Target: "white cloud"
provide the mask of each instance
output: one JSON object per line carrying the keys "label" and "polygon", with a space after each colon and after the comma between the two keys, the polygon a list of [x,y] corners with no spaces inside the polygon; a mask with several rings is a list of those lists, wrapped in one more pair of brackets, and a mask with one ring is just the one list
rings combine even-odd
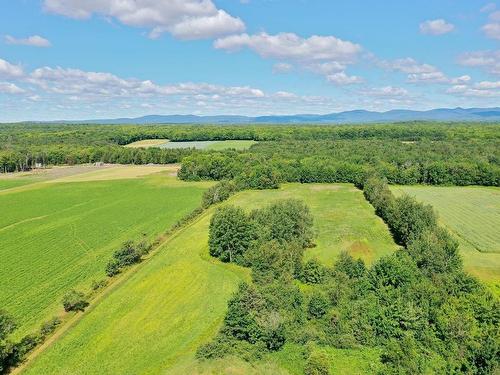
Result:
{"label": "white cloud", "polygon": [[399,71],[409,74],[413,74],[432,73],[438,71],[438,69],[432,65],[419,63],[412,58],[408,57],[406,58],[402,58],[389,61],[387,60],[383,60],[378,62],[379,66],[385,69]]}
{"label": "white cloud", "polygon": [[435,71],[437,72],[422,73],[416,74],[416,73],[408,75],[408,82],[413,83],[445,83],[449,82],[449,80],[447,76],[443,73],[439,71]]}
{"label": "white cloud", "polygon": [[454,30],[454,25],[445,21],[444,19],[438,19],[434,20],[429,20],[422,22],[419,26],[421,34],[440,35],[445,34],[450,32]]}
{"label": "white cloud", "polygon": [[[246,34],[232,35],[217,39],[214,43],[214,47],[232,52],[247,48],[264,58],[278,60],[273,69],[274,72],[283,72],[290,71],[295,65],[323,76],[328,80],[334,83],[343,79],[344,83],[347,83],[348,77],[344,71],[348,65],[355,63],[362,48],[359,44],[342,40],[333,36],[322,36],[314,35],[308,38],[304,38],[292,33],[282,33],[271,35],[262,31],[262,33],[252,35]],[[353,84],[361,78],[352,76],[350,79]]]}
{"label": "white cloud", "polygon": [[44,0],[44,6],[47,11],[77,19],[88,19],[94,14],[116,18],[122,23],[129,26],[147,28],[151,29],[150,37],[154,38],[159,37],[163,32],[168,32],[180,39],[200,39],[211,38],[243,31],[246,27],[241,19],[230,15],[222,9],[218,9],[211,0],[170,0],[166,1],[150,0]]}
{"label": "white cloud", "polygon": [[293,68],[294,67],[290,64],[286,63],[275,63],[273,67],[273,72],[276,73],[286,73],[292,70]]}
{"label": "white cloud", "polygon": [[94,98],[95,97],[135,97],[181,95],[219,95],[241,97],[265,97],[264,91],[246,86],[223,86],[204,83],[181,83],[173,85],[159,85],[149,80],[124,79],[110,73],[100,72],[90,72],[74,69],[44,67],[33,70],[27,81],[50,93]]}
{"label": "white cloud", "polygon": [[496,9],[496,4],[494,3],[489,3],[485,5],[479,10],[484,13],[485,12],[490,12]]}
{"label": "white cloud", "polygon": [[363,81],[362,77],[356,76],[348,76],[344,71],[337,73],[329,75],[326,77],[328,82],[338,85],[346,85],[362,83]]}
{"label": "white cloud", "polygon": [[32,46],[37,47],[50,47],[51,45],[50,41],[38,35],[28,36],[30,37],[24,38],[16,38],[12,36],[6,34],[5,39],[5,40],[7,44],[20,45]]}
{"label": "white cloud", "polygon": [[23,76],[23,70],[21,66],[12,64],[7,61],[0,58],[0,77],[15,78],[17,78]]}
{"label": "white cloud", "polygon": [[390,86],[383,86],[385,87],[376,88],[372,88],[364,91],[364,94],[376,97],[400,97],[407,96],[409,93],[406,89],[398,87]]}
{"label": "white cloud", "polygon": [[360,45],[331,36],[319,36],[315,35],[308,38],[303,38],[293,33],[282,33],[271,35],[264,32],[263,33],[251,35],[247,34],[233,35],[218,39],[214,43],[215,48],[233,51],[239,50],[246,47],[254,51],[262,57],[283,60],[302,62],[335,61],[346,63],[352,63],[356,58],[361,49]]}
{"label": "white cloud", "polygon": [[495,51],[479,51],[464,53],[459,57],[458,62],[462,65],[470,67],[476,67],[481,68],[492,74],[500,75],[500,50]]}
{"label": "white cloud", "polygon": [[485,34],[488,38],[499,40],[500,40],[500,22],[496,22],[494,23],[489,23],[483,26],[482,29]]}
{"label": "white cloud", "polygon": [[0,82],[0,93],[13,94],[20,94],[25,93],[25,90],[19,87],[12,83],[6,82]]}
{"label": "white cloud", "polygon": [[481,81],[475,85],[476,88],[481,89],[500,89],[500,81]]}

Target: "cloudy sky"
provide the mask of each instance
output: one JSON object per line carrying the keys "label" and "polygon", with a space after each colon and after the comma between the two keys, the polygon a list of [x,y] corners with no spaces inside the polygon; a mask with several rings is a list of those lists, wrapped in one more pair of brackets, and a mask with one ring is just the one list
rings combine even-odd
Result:
{"label": "cloudy sky", "polygon": [[246,115],[312,113],[327,113],[353,109],[386,110],[397,108],[426,109],[441,107],[479,107],[500,106],[500,2],[473,0],[206,0],[0,0],[0,121],[107,118],[138,116],[148,114],[242,114]]}

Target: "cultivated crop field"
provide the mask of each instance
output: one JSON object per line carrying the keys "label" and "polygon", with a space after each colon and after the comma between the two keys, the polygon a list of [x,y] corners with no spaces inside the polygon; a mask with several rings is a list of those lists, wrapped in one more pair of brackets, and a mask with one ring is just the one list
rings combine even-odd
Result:
{"label": "cultivated crop field", "polygon": [[[130,239],[153,239],[198,205],[207,183],[181,183],[169,174],[173,167],[163,167],[163,174],[131,178],[129,171],[124,171],[119,167],[110,176],[116,178],[123,172],[122,179],[106,180],[99,174],[99,181],[70,182],[85,179],[85,174],[64,178],[65,183],[58,180],[35,183],[5,190],[0,193],[0,204],[2,211],[0,218],[0,254],[3,259],[10,259],[0,269],[0,305],[15,317],[19,328],[15,335],[22,335],[39,326],[41,322],[62,311],[60,300],[63,294],[73,287],[89,290],[91,281],[105,278],[104,268],[111,254],[123,242]],[[158,170],[145,169],[144,175]],[[107,168],[105,172],[110,173],[114,168]],[[92,173],[87,179],[93,180]]]}
{"label": "cultivated crop field", "polygon": [[460,248],[466,269],[483,280],[500,284],[500,189],[493,187],[442,187],[420,186],[399,186],[392,188],[395,193],[400,194],[404,192],[415,197],[423,202],[430,204],[435,208],[439,215],[440,221],[453,233],[460,243]]}
{"label": "cultivated crop field", "polygon": [[[185,373],[193,370],[194,354],[199,345],[208,342],[217,332],[227,308],[227,301],[241,280],[249,280],[249,271],[233,264],[221,263],[208,255],[208,227],[212,208],[196,221],[179,232],[167,242],[128,279],[117,287],[102,302],[91,308],[71,330],[38,356],[27,370],[27,374],[110,373],[158,373],[169,369],[175,373]],[[373,208],[365,201],[361,192],[349,184],[314,184],[310,185],[288,184],[277,190],[247,191],[235,195],[226,203],[239,205],[248,210],[265,205],[277,199],[292,197],[303,199],[309,204],[314,217],[317,247],[307,250],[306,257],[316,257],[329,265],[343,249],[370,261],[397,249],[385,225],[374,213]]]}

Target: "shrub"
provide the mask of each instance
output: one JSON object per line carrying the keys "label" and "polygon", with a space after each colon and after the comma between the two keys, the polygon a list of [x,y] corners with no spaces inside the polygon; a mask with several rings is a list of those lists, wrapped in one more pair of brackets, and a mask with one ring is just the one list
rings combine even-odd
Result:
{"label": "shrub", "polygon": [[329,364],[329,359],[327,354],[322,350],[317,349],[312,351],[306,362],[304,372],[305,375],[330,375]]}
{"label": "shrub", "polygon": [[302,269],[300,276],[300,280],[305,283],[310,284],[318,284],[322,283],[326,280],[327,274],[327,269],[316,259],[309,259],[304,265]]}
{"label": "shrub", "polygon": [[226,200],[233,194],[237,191],[237,187],[233,182],[224,180],[211,187],[206,191],[204,193],[202,199],[202,207],[207,208],[212,205]]}
{"label": "shrub", "polygon": [[315,290],[311,296],[308,306],[308,314],[310,318],[320,318],[324,316],[327,312],[329,307],[329,302],[326,296],[325,297],[322,293]]}
{"label": "shrub", "polygon": [[66,312],[73,311],[84,311],[89,304],[85,299],[85,295],[81,292],[72,289],[67,293],[64,296],[62,300],[63,306]]}
{"label": "shrub", "polygon": [[40,334],[44,337],[48,336],[49,335],[54,332],[57,327],[61,324],[61,320],[59,317],[55,317],[48,321],[46,322],[41,325],[40,330]]}

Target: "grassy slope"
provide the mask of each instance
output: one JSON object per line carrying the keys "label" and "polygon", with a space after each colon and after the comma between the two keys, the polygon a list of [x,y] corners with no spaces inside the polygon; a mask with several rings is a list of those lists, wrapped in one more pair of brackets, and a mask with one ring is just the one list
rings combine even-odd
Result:
{"label": "grassy slope", "polygon": [[[83,318],[78,324],[32,363],[26,373],[31,374],[101,374],[130,373],[153,374],[173,367],[175,373],[186,373],[186,369],[202,373],[227,366],[220,363],[200,369],[193,361],[194,352],[199,345],[209,340],[216,332],[224,316],[228,299],[242,278],[248,278],[248,270],[214,261],[208,255],[207,241],[210,212],[183,230],[167,243],[129,279],[122,284]],[[273,200],[291,196],[305,199],[310,205],[315,216],[318,233],[318,247],[312,250],[310,256],[316,255],[328,261],[339,253],[343,242],[328,239],[348,234],[352,241],[360,240],[366,241],[369,247],[374,249],[381,244],[383,250],[371,252],[369,258],[388,252],[395,248],[383,223],[374,216],[372,207],[364,202],[361,192],[348,185],[304,185],[292,184],[275,191],[254,191],[240,193],[229,201],[249,209],[266,204]],[[363,222],[366,230],[361,230],[357,221]],[[232,368],[235,364],[231,362],[226,365]],[[356,220],[356,227],[350,227]]]}
{"label": "grassy slope", "polygon": [[41,321],[60,311],[60,300],[63,294],[72,287],[89,288],[92,279],[104,278],[104,268],[112,253],[124,240],[141,238],[143,234],[152,239],[198,205],[204,189],[202,185],[185,185],[178,189],[175,179],[172,186],[166,181],[172,177],[152,176],[144,179],[72,183],[34,184],[32,188],[0,194],[0,206],[2,210],[0,217],[0,257],[5,260],[0,269],[0,305],[14,316],[19,325],[17,336],[39,326]]}
{"label": "grassy slope", "polygon": [[400,186],[391,188],[397,194],[407,193],[426,203],[430,204],[437,210],[440,220],[459,240],[465,268],[470,272],[490,284],[496,284],[500,289],[500,230],[500,189],[492,187],[442,187],[420,186]]}

